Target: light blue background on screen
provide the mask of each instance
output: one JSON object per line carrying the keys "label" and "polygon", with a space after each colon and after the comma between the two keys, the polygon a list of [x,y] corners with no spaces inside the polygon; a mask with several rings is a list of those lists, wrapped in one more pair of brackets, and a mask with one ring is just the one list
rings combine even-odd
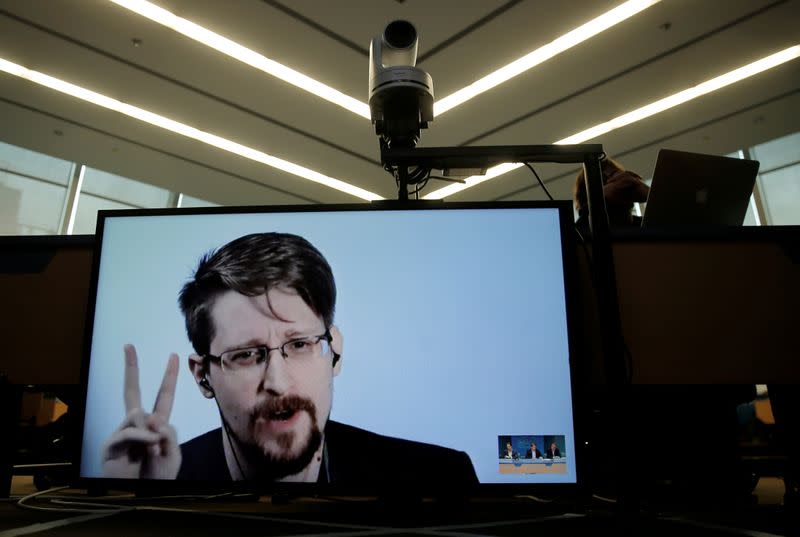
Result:
{"label": "light blue background on screen", "polygon": [[333,419],[380,433],[457,448],[469,454],[482,483],[575,482],[574,456],[565,475],[500,475],[497,467],[497,435],[565,434],[568,453],[574,453],[564,287],[558,214],[555,209],[453,210],[283,213],[114,217],[105,221],[91,357],[81,475],[101,477],[100,453],[103,443],[123,419],[123,344],[135,343],[139,354],[143,406],[152,406],[170,351],[179,353],[181,366],[172,421],[182,442],[221,425],[215,404],[201,396],[188,370],[187,357],[192,352],[177,303],[178,291],[190,277],[201,255],[247,233],[276,231],[300,234],[317,247],[331,264],[338,289],[336,322],[344,336],[343,369],[334,382]]}

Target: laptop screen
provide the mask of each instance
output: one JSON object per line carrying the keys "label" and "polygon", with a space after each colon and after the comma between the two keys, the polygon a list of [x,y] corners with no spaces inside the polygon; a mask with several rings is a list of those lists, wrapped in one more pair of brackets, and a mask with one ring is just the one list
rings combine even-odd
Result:
{"label": "laptop screen", "polygon": [[376,210],[368,206],[283,207],[184,211],[104,211],[99,214],[94,304],[90,317],[85,368],[86,396],[80,463],[81,479],[152,480],[222,484],[237,480],[260,484],[289,481],[370,489],[408,485],[422,490],[476,485],[575,484],[577,475],[565,256],[572,210],[568,203],[448,204],[433,208]]}
{"label": "laptop screen", "polygon": [[697,228],[701,227],[742,226],[759,169],[758,161],[680,151],[661,149],[658,155],[646,208],[641,227]]}

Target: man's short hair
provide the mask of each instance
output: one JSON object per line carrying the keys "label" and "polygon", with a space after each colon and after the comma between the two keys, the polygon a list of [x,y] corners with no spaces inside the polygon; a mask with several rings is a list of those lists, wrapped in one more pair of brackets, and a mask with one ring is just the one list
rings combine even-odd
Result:
{"label": "man's short hair", "polygon": [[297,235],[273,232],[246,235],[202,256],[192,279],[183,286],[179,296],[179,304],[185,320],[188,337],[196,353],[201,356],[208,354],[214,335],[214,327],[209,314],[217,296],[227,291],[232,290],[246,296],[260,296],[275,288],[286,287],[294,290],[311,309],[322,318],[327,330],[333,324],[336,296],[335,282],[330,266],[322,254],[307,240]]}

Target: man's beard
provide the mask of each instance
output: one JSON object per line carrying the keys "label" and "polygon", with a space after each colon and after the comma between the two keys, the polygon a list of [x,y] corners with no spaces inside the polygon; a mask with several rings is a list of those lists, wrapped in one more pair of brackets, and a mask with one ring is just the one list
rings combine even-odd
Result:
{"label": "man's beard", "polygon": [[[231,431],[242,454],[247,462],[249,469],[242,477],[248,480],[258,480],[271,481],[299,473],[309,465],[322,442],[322,433],[318,425],[316,407],[311,400],[294,395],[280,398],[271,398],[258,404],[251,410],[248,422],[249,439],[245,441],[235,432]],[[285,411],[305,412],[309,415],[311,422],[308,438],[295,456],[289,453],[295,442],[298,433],[294,431],[279,432],[272,440],[284,452],[277,454],[268,451],[259,444],[254,433],[256,429],[256,421],[261,418],[271,419],[276,413]],[[226,422],[226,427],[230,428]]]}

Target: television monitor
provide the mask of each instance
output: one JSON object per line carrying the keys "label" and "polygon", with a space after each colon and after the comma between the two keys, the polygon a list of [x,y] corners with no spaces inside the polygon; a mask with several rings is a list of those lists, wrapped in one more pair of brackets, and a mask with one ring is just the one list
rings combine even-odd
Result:
{"label": "television monitor", "polygon": [[251,486],[266,492],[284,487],[372,493],[405,490],[420,494],[449,490],[514,490],[546,485],[551,490],[575,487],[581,478],[570,326],[571,208],[568,202],[246,207],[185,210],[100,211],[83,374],[86,392],[78,469],[82,483],[130,487],[152,485],[196,489]]}
{"label": "television monitor", "polygon": [[[10,383],[19,385],[78,386],[84,347],[84,327],[88,298],[95,237],[86,235],[67,236],[0,236],[0,293],[7,307],[0,308],[0,324],[3,328],[4,356],[0,365],[0,374],[6,376]],[[58,348],[58,358],[45,361],[19,359],[30,354],[31,343],[39,340],[45,340],[51,345]]]}

